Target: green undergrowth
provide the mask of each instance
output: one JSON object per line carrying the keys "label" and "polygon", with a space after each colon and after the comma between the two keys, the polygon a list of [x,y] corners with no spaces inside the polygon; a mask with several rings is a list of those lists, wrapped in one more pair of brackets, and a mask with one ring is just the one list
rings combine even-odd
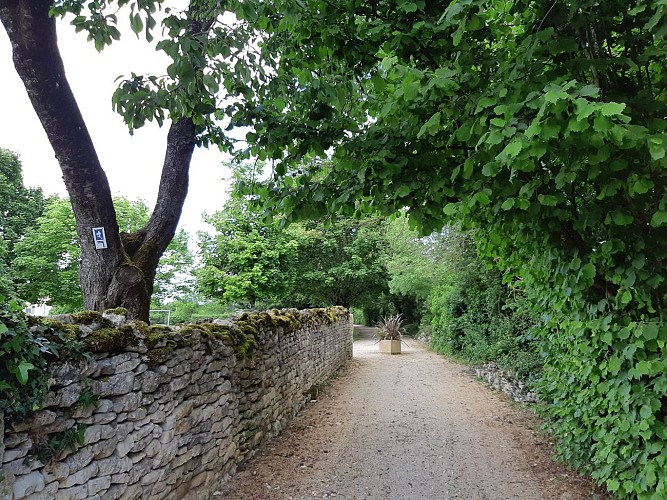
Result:
{"label": "green undergrowth", "polygon": [[522,296],[512,294],[509,288],[502,283],[502,274],[495,269],[488,268],[472,250],[460,256],[458,264],[452,273],[453,280],[435,288],[430,297],[430,326],[432,333],[431,349],[463,363],[478,365],[493,362],[499,367],[512,373],[515,378],[531,386],[540,378],[544,361],[540,354],[538,342],[533,333],[535,320],[527,310]]}

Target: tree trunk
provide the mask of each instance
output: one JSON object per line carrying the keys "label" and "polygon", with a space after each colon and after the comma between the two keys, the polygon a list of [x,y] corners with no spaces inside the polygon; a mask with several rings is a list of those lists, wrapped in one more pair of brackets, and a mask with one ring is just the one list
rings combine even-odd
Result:
{"label": "tree trunk", "polygon": [[[172,124],[169,132],[158,200],[150,220],[146,227],[130,235],[120,235],[107,177],[101,166],[91,138],[65,75],[64,66],[58,49],[55,20],[47,15],[53,0],[0,0],[0,18],[12,44],[14,65],[25,86],[32,104],[55,152],[72,205],[81,249],[81,258],[79,276],[86,309],[101,311],[113,307],[126,307],[132,317],[147,321],[155,272],[160,258],[175,233],[188,185],[188,171],[195,143],[195,128],[190,118],[184,118]],[[92,228],[104,227],[107,248],[97,249]]]}

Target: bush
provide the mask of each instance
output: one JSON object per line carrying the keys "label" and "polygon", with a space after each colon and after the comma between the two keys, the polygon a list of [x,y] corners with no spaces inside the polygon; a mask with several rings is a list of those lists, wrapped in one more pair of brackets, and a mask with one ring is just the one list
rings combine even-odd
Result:
{"label": "bush", "polygon": [[541,372],[543,362],[539,354],[538,342],[530,334],[534,322],[530,313],[525,310],[522,298],[511,298],[509,289],[502,283],[502,276],[499,271],[487,268],[477,257],[473,250],[469,249],[461,255],[448,282],[434,289],[430,297],[430,325],[432,329],[432,348],[438,352],[454,356],[475,364],[493,361],[502,367],[511,370],[519,378],[526,382],[534,382]]}
{"label": "bush", "polygon": [[81,346],[76,342],[66,342],[64,333],[38,321],[30,327],[20,304],[14,300],[7,301],[0,295],[0,411],[4,412],[7,421],[20,419],[30,412],[38,408],[48,389],[49,374],[46,368],[48,357],[57,357],[63,348],[73,351],[79,351]]}

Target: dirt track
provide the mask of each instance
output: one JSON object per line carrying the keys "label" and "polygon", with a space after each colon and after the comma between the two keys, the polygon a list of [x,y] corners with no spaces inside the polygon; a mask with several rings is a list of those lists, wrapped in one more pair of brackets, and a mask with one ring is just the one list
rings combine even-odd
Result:
{"label": "dirt track", "polygon": [[370,335],[370,329],[363,329],[364,339],[355,342],[353,360],[292,423],[280,437],[267,445],[258,456],[245,465],[216,497],[238,500],[328,498],[355,499],[481,499],[579,499],[606,498],[594,492],[589,482],[551,462],[549,442],[538,430],[539,422],[528,412],[472,379],[465,369],[425,350],[418,342],[410,341],[400,356],[380,355]]}

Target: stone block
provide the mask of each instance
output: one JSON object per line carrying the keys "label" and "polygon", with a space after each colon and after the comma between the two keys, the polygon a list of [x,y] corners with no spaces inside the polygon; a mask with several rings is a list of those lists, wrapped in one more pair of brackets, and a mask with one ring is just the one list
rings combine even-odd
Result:
{"label": "stone block", "polygon": [[118,500],[122,496],[125,491],[127,487],[125,483],[120,484],[112,484],[109,489],[105,493],[104,500]]}
{"label": "stone block", "polygon": [[125,439],[128,435],[128,434],[134,430],[134,423],[130,422],[125,422],[116,424],[115,429],[115,434],[119,440]]}
{"label": "stone block", "polygon": [[129,480],[129,474],[127,473],[119,473],[112,476],[111,477],[111,483],[114,484],[128,484]]}
{"label": "stone block", "polygon": [[148,458],[152,458],[156,456],[160,452],[162,448],[158,439],[152,438],[143,450]]}
{"label": "stone block", "polygon": [[46,484],[45,488],[38,493],[34,493],[21,500],[53,500],[56,496],[56,494],[59,488],[59,484],[56,482],[52,482],[47,484]]}
{"label": "stone block", "polygon": [[60,402],[59,406],[63,408],[68,408],[77,403],[80,397],[82,391],[82,387],[81,383],[73,383],[64,387],[57,392],[60,394]]}
{"label": "stone block", "polygon": [[64,464],[68,466],[69,470],[68,474],[73,474],[81,470],[91,463],[93,459],[93,455],[91,450],[87,448],[82,448],[75,453],[67,457],[63,462]]}
{"label": "stone block", "polygon": [[113,475],[120,473],[124,473],[131,469],[133,464],[129,458],[125,457],[118,457],[116,454],[111,456],[97,461],[99,468],[98,472],[100,476]]}
{"label": "stone block", "polygon": [[34,470],[40,468],[42,464],[37,460],[25,460],[23,457],[8,463],[2,463],[2,473],[7,473],[11,474],[15,476],[20,476],[28,474]]}
{"label": "stone block", "polygon": [[83,484],[87,482],[98,474],[99,468],[98,464],[94,462],[75,473],[71,474],[67,477],[62,482],[63,487],[68,488],[76,485]]}
{"label": "stone block", "polygon": [[103,494],[111,485],[111,476],[103,476],[92,479],[87,483],[88,489],[88,495],[93,496],[101,493]]}
{"label": "stone block", "polygon": [[136,353],[132,353],[137,357],[118,364],[116,370],[116,374],[124,373],[126,372],[133,371],[137,366],[141,364],[141,361]]}
{"label": "stone block", "polygon": [[130,453],[128,454],[128,458],[130,458],[134,464],[141,462],[145,457],[146,459],[146,454],[142,452],[137,452],[139,453]]}
{"label": "stone block", "polygon": [[84,378],[84,374],[94,362],[89,364],[65,362],[65,363],[50,366],[49,368],[52,377],[55,381],[56,385],[65,386],[74,382],[78,382]]}
{"label": "stone block", "polygon": [[145,393],[151,393],[155,391],[165,380],[165,376],[161,374],[157,373],[153,371],[145,371],[139,378],[141,381],[141,391]]}
{"label": "stone block", "polygon": [[117,416],[115,412],[107,412],[103,413],[94,413],[93,420],[94,424],[98,424],[102,425],[111,423],[115,421]]}
{"label": "stone block", "polygon": [[121,396],[114,399],[113,410],[116,413],[127,412],[131,412],[135,410],[140,407],[142,396],[141,392],[133,392]]}
{"label": "stone block", "polygon": [[192,377],[189,373],[172,379],[170,383],[169,382],[169,387],[171,392],[176,392],[183,389],[187,387],[192,383]]}
{"label": "stone block", "polygon": [[20,447],[11,449],[7,449],[5,450],[2,458],[3,464],[15,461],[21,459],[27,455],[30,449],[30,446],[25,446],[24,442]]}
{"label": "stone block", "polygon": [[115,452],[118,442],[118,438],[114,436],[110,437],[112,438],[101,440],[93,445],[92,444],[91,450],[93,454],[95,460],[97,460],[109,457]]}
{"label": "stone block", "polygon": [[112,400],[108,399],[101,399],[97,401],[96,408],[96,413],[106,413],[111,412],[113,411],[114,403]]}
{"label": "stone block", "polygon": [[140,483],[143,486],[145,486],[156,483],[162,479],[165,473],[164,469],[162,470],[154,470],[149,472],[141,478]]}
{"label": "stone block", "polygon": [[59,433],[63,431],[71,428],[75,425],[76,421],[74,419],[68,418],[69,419],[60,418],[50,425],[43,428],[44,433],[48,434],[52,434]]}
{"label": "stone block", "polygon": [[17,477],[14,482],[13,489],[14,498],[19,499],[35,493],[41,492],[45,487],[45,482],[43,474],[38,471],[34,471],[29,474]]}
{"label": "stone block", "polygon": [[46,483],[50,483],[54,481],[58,481],[65,478],[69,475],[70,471],[68,464],[63,461],[61,462],[54,462],[46,465],[42,470]]}
{"label": "stone block", "polygon": [[118,443],[116,448],[116,452],[119,457],[125,457],[131,450],[135,443],[135,439],[133,434],[128,434],[125,439],[124,439]]}
{"label": "stone block", "polygon": [[79,485],[74,487],[68,488],[60,488],[57,492],[55,498],[57,500],[82,500],[87,499],[88,495],[88,489],[86,485]]}
{"label": "stone block", "polygon": [[149,472],[152,470],[149,463],[142,463],[139,461],[128,471],[129,477],[129,484],[139,484],[141,478],[145,476]]}
{"label": "stone block", "polygon": [[113,375],[105,379],[96,380],[93,384],[93,389],[95,393],[101,396],[120,396],[128,393],[132,390],[135,374],[130,372],[114,375]]}
{"label": "stone block", "polygon": [[122,500],[137,500],[143,497],[143,489],[140,485],[136,484],[134,485],[128,486],[119,498]]}
{"label": "stone block", "polygon": [[81,423],[82,421],[87,419],[91,417],[95,410],[95,405],[89,405],[87,406],[79,406],[75,408],[71,415],[75,419]]}
{"label": "stone block", "polygon": [[136,421],[140,421],[146,418],[148,414],[148,411],[144,408],[140,407],[133,411],[128,413],[127,416],[127,420],[130,421],[134,422]]}

